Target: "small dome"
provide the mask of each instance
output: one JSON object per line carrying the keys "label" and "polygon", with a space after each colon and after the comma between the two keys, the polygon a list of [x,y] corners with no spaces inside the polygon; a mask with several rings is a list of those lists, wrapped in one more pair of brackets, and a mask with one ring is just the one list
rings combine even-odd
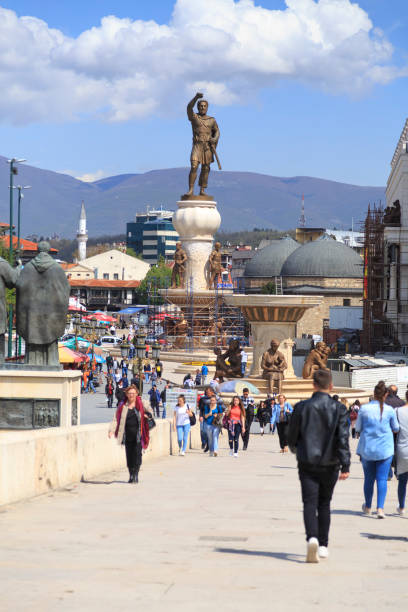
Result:
{"label": "small dome", "polygon": [[284,277],[293,276],[306,277],[357,278],[363,277],[363,261],[356,251],[342,243],[335,240],[325,234],[314,241],[309,242],[303,245],[288,257],[282,268],[281,275]]}
{"label": "small dome", "polygon": [[299,243],[293,240],[289,235],[281,239],[272,240],[270,244],[256,252],[249,262],[246,265],[244,275],[246,277],[263,277],[268,278],[281,275],[281,269],[288,256],[300,247]]}

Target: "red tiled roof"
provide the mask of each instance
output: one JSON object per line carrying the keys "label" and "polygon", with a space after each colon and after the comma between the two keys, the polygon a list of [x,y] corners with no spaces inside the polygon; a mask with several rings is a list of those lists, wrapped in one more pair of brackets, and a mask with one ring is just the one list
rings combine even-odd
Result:
{"label": "red tiled roof", "polygon": [[[20,238],[20,244],[24,252],[25,251],[38,251],[38,244],[32,241]],[[10,244],[10,240],[9,236],[0,236],[0,238],[4,243],[4,244],[8,249]],[[18,240],[16,236],[13,236],[12,243],[14,248],[17,248],[17,244]],[[50,252],[58,253],[58,250],[54,248],[51,248]]]}
{"label": "red tiled roof", "polygon": [[109,288],[115,289],[126,288],[136,288],[140,286],[140,281],[134,280],[117,280],[95,279],[76,279],[68,278],[71,287],[86,287]]}
{"label": "red tiled roof", "polygon": [[72,269],[70,268],[76,267],[77,264],[73,263],[69,263],[63,262],[59,265],[65,270]]}

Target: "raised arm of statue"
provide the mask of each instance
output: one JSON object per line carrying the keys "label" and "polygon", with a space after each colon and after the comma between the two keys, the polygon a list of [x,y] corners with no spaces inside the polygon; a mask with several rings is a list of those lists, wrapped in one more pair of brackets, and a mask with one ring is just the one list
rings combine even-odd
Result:
{"label": "raised arm of statue", "polygon": [[194,117],[194,106],[199,99],[203,98],[203,94],[198,92],[197,92],[193,99],[188,103],[187,108],[187,115],[189,120],[192,121]]}

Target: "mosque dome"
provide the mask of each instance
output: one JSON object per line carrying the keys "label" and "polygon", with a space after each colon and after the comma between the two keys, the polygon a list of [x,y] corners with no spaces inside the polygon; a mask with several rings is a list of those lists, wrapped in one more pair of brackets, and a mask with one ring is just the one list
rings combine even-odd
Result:
{"label": "mosque dome", "polygon": [[363,275],[363,262],[360,256],[353,249],[342,243],[335,240],[326,234],[324,234],[316,240],[308,242],[304,244],[290,254],[283,265],[280,274],[283,277],[316,277],[339,278],[361,278]]}
{"label": "mosque dome", "polygon": [[284,263],[291,254],[300,248],[300,244],[288,236],[281,239],[273,240],[265,247],[257,251],[251,259],[246,265],[244,275],[246,277],[261,277],[269,278],[281,275],[281,270]]}

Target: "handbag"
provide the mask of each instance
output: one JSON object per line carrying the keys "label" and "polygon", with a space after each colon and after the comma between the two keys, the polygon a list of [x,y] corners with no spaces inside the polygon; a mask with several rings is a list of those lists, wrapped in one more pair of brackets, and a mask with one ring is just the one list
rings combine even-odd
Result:
{"label": "handbag", "polygon": [[156,427],[156,423],[155,420],[152,415],[148,416],[147,417],[147,424],[148,422],[149,431]]}
{"label": "handbag", "polygon": [[[196,416],[194,412],[192,411],[191,410],[192,414],[193,415],[189,416],[190,424],[190,426],[194,426],[196,423]],[[187,409],[190,410],[190,408],[188,404],[187,405]]]}

